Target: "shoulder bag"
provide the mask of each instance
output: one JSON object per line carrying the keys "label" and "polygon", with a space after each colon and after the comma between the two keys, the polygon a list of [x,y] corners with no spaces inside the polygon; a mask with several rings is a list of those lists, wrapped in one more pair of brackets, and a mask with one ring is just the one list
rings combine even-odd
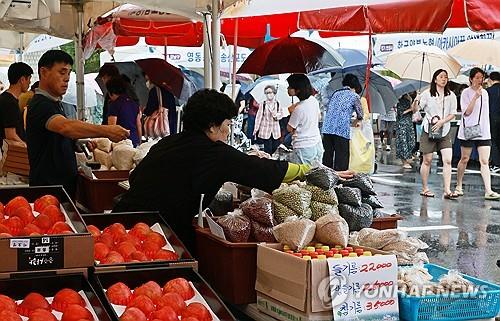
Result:
{"label": "shoulder bag", "polygon": [[481,137],[482,133],[480,124],[482,109],[482,102],[483,100],[481,95],[480,98],[481,99],[480,106],[480,111],[479,115],[478,122],[476,125],[470,126],[466,126],[465,123],[465,114],[462,119],[463,123],[463,128],[465,140],[471,140],[476,138]]}
{"label": "shoulder bag", "polygon": [[161,90],[159,87],[156,87],[157,96],[158,96],[159,105],[156,111],[153,112],[150,116],[146,116],[144,120],[144,132],[146,137],[157,138],[161,138],[169,135],[170,133],[168,114],[168,109],[163,106],[163,102]]}
{"label": "shoulder bag", "polygon": [[442,118],[441,118],[437,115],[431,118],[431,119],[428,123],[428,125],[429,139],[434,140],[438,140],[442,138],[443,136],[443,129],[442,127],[437,130],[438,131],[433,131],[432,128],[433,124],[442,119],[444,119],[445,109],[445,96],[444,95],[443,100],[443,109],[442,114],[443,112]]}

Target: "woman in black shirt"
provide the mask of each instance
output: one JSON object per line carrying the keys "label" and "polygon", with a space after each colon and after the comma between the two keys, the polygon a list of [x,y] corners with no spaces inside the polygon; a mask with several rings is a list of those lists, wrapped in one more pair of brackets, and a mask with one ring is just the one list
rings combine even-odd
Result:
{"label": "woman in black shirt", "polygon": [[152,148],[145,158],[130,175],[130,189],[123,197],[114,209],[114,212],[151,210],[160,211],[162,215],[188,248],[193,252],[195,241],[195,233],[191,223],[198,211],[201,194],[204,194],[204,207],[208,205],[225,182],[232,182],[270,192],[279,187],[282,182],[289,182],[303,177],[309,166],[293,164],[287,162],[264,159],[247,155],[226,144],[230,129],[231,119],[237,115],[237,108],[231,98],[214,90],[203,89],[197,92],[189,99],[184,109],[183,123],[184,127],[181,133],[164,138]]}

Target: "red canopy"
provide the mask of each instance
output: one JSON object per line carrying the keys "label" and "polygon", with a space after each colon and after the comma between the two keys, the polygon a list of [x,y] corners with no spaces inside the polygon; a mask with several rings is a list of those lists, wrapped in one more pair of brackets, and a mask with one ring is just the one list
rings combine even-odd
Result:
{"label": "red canopy", "polygon": [[474,31],[484,31],[500,29],[500,1],[496,0],[454,0],[452,15],[448,27],[467,27]]}

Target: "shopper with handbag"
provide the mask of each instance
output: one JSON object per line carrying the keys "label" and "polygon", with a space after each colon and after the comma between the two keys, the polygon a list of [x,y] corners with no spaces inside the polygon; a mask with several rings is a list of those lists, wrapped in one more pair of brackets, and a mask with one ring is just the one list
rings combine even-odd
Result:
{"label": "shopper with handbag", "polygon": [[478,151],[482,177],[485,189],[485,199],[490,200],[500,200],[500,195],[491,189],[491,176],[489,166],[489,161],[491,149],[491,138],[489,114],[489,101],[488,92],[482,86],[485,76],[485,72],[478,67],[471,69],[469,79],[471,85],[462,92],[461,100],[462,112],[462,119],[459,130],[458,135],[461,145],[461,158],[457,168],[457,183],[455,193],[461,196],[464,194],[462,187],[464,175],[473,147],[476,147]]}
{"label": "shopper with handbag", "polygon": [[438,69],[433,75],[430,88],[424,91],[421,95],[417,96],[415,101],[425,113],[422,121],[424,129],[420,141],[420,149],[423,155],[423,160],[420,171],[422,180],[422,190],[420,195],[427,197],[433,197],[436,195],[428,188],[428,180],[433,154],[435,152],[440,151],[442,157],[443,163],[444,199],[457,199],[459,195],[451,192],[451,174],[452,144],[450,132],[451,127],[450,123],[455,117],[457,110],[457,102],[455,94],[449,89],[448,82],[448,75],[445,69]]}
{"label": "shopper with handbag", "polygon": [[396,107],[397,111],[396,134],[396,157],[402,160],[403,169],[412,169],[410,162],[413,154],[413,150],[416,142],[415,137],[415,133],[413,128],[412,116],[416,105],[412,105],[412,98],[407,94],[400,97]]}
{"label": "shopper with handbag", "polygon": [[279,120],[281,119],[282,112],[279,103],[276,98],[277,91],[276,87],[272,85],[269,85],[264,88],[266,99],[260,104],[257,112],[253,136],[259,139],[263,142],[265,152],[271,155],[274,153],[280,144],[281,132]]}

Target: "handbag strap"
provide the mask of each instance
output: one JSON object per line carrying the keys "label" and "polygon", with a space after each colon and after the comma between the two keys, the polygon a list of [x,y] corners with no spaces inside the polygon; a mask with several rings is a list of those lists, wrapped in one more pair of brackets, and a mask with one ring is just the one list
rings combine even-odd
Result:
{"label": "handbag strap", "polygon": [[156,91],[158,99],[159,104],[158,108],[163,107],[164,107],[163,104],[162,94],[161,90],[157,85],[156,87]]}
{"label": "handbag strap", "polygon": [[[483,98],[481,94],[480,99],[480,111],[478,119],[478,122],[476,126],[479,125],[480,125],[481,116],[482,112]],[[466,116],[462,117],[462,119],[464,127],[466,127],[465,122],[465,117]]]}

